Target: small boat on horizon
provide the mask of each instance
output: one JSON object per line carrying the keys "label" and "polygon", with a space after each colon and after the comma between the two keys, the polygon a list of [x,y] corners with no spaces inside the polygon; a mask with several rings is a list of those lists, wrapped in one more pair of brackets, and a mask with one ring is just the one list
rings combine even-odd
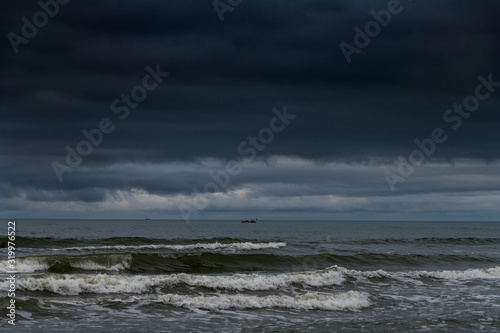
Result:
{"label": "small boat on horizon", "polygon": [[241,223],[255,223],[259,220],[257,219],[253,220],[242,220]]}

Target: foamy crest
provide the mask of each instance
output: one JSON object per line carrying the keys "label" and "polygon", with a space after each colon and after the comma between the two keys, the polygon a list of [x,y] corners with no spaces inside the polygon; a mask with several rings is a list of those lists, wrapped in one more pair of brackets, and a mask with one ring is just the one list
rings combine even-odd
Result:
{"label": "foamy crest", "polygon": [[33,277],[19,278],[17,281],[19,290],[38,291],[48,291],[63,295],[76,295],[86,293],[98,293],[102,294],[115,293],[142,293],[146,291],[155,284],[155,280],[143,279],[134,279],[121,276],[116,276],[104,274],[90,275],[80,274],[82,275],[70,275],[66,274],[60,275],[53,274],[51,275],[45,275],[41,277]]}
{"label": "foamy crest", "polygon": [[36,271],[45,270],[49,268],[48,263],[42,258],[33,257],[31,258],[17,258],[15,263],[15,267],[13,270],[10,266],[7,260],[0,261],[0,273],[4,273],[15,270],[19,273],[32,273]]}
{"label": "foamy crest", "polygon": [[344,279],[341,273],[334,271],[317,271],[319,272],[289,273],[273,275],[247,274],[236,274],[227,276],[213,275],[194,275],[182,273],[181,274],[142,276],[128,276],[100,274],[96,275],[81,274],[73,275],[68,274],[60,275],[44,275],[32,277],[22,277],[18,279],[18,288],[22,290],[37,291],[45,290],[64,295],[76,295],[84,293],[141,293],[155,286],[172,286],[182,284],[198,287],[205,287],[214,289],[233,290],[272,290],[288,286],[294,283],[316,287],[323,286],[339,285],[343,283]]}
{"label": "foamy crest", "polygon": [[71,267],[78,268],[83,270],[96,271],[116,271],[116,272],[131,268],[130,267],[130,260],[132,259],[127,260],[127,258],[123,258],[122,262],[114,263],[116,264],[106,265],[102,265],[98,263],[88,260],[89,261],[71,263]]}
{"label": "foamy crest", "polygon": [[335,265],[326,269],[340,272],[347,276],[370,278],[395,278],[399,279],[404,278],[414,278],[429,277],[448,280],[461,280],[484,279],[500,279],[500,266],[484,269],[470,269],[461,271],[457,270],[429,271],[392,272],[382,270],[372,271],[360,271],[337,266]]}
{"label": "foamy crest", "polygon": [[340,285],[345,281],[342,273],[334,271],[319,271],[317,272],[288,273],[273,275],[249,274],[236,274],[228,276],[197,275],[179,274],[171,275],[170,283],[176,284],[183,283],[194,286],[201,286],[215,289],[240,290],[271,290],[288,286],[295,283],[305,285],[317,287],[336,285]]}
{"label": "foamy crest", "polygon": [[165,244],[132,245],[113,245],[93,246],[58,248],[51,249],[57,251],[65,250],[69,251],[100,250],[117,250],[140,249],[168,249],[181,251],[186,250],[198,249],[211,250],[229,249],[236,250],[248,250],[271,249],[281,248],[286,246],[286,242],[279,242],[257,243],[248,242],[230,243],[220,243],[217,242],[213,243],[202,243],[181,245]]}
{"label": "foamy crest", "polygon": [[10,267],[7,260],[0,261],[0,273],[4,273],[15,270],[19,273],[32,273],[38,271],[45,271],[49,269],[51,265],[56,263],[67,262],[71,267],[84,270],[97,271],[119,271],[129,269],[132,259],[131,255],[109,255],[106,263],[98,263],[90,258],[86,260],[80,261],[80,258],[76,257],[58,258],[51,258],[43,256],[37,257],[33,257],[17,258],[14,270]]}
{"label": "foamy crest", "polygon": [[294,297],[282,295],[262,296],[234,295],[201,296],[179,295],[175,294],[153,295],[145,298],[154,301],[164,302],[163,303],[180,307],[208,309],[211,310],[244,309],[281,308],[301,310],[328,310],[332,311],[345,310],[349,310],[353,311],[370,306],[369,295],[365,292],[349,291],[344,293],[330,294],[324,294],[310,293],[299,295]]}
{"label": "foamy crest", "polygon": [[336,265],[326,268],[326,270],[332,270],[340,272],[345,275],[357,277],[372,278],[377,278],[390,277],[395,273],[388,272],[383,270],[371,271],[362,271],[351,269],[346,268],[339,266]]}
{"label": "foamy crest", "polygon": [[433,272],[423,271],[419,271],[411,272],[408,274],[422,277],[430,277],[449,280],[460,280],[483,279],[500,279],[500,266],[497,267],[485,269],[469,269],[464,271],[452,270],[448,270]]}

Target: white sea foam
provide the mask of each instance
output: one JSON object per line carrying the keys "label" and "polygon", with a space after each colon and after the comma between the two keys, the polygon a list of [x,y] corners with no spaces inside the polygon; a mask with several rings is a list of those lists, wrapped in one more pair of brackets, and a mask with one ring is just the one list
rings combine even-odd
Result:
{"label": "white sea foam", "polygon": [[372,278],[392,277],[390,276],[394,274],[395,273],[388,272],[383,270],[371,271],[362,271],[351,269],[346,268],[339,266],[335,265],[330,267],[326,268],[326,270],[334,270],[342,273],[345,275],[357,277]]}
{"label": "white sea foam", "polygon": [[216,242],[212,243],[203,243],[179,245],[169,244],[158,244],[136,245],[112,245],[92,246],[57,248],[51,250],[58,251],[64,250],[71,251],[77,251],[108,250],[117,250],[140,249],[168,249],[181,251],[184,250],[192,250],[196,249],[211,250],[232,249],[233,250],[248,250],[271,249],[281,248],[286,246],[286,242],[279,242],[257,243],[248,242],[228,243],[221,243]]}
{"label": "white sea foam", "polygon": [[108,265],[103,265],[90,260],[82,262],[72,262],[71,265],[74,268],[78,268],[83,270],[96,271],[114,271],[118,272],[130,268],[131,256],[123,257],[122,260],[116,263],[112,263]]}
{"label": "white sea foam", "polygon": [[[18,278],[18,289],[22,290],[37,291],[45,290],[64,295],[76,295],[84,293],[142,293],[156,286],[173,286],[181,284],[186,284],[192,286],[226,290],[274,290],[294,284],[300,284],[314,287],[340,285],[345,281],[342,273],[334,271],[320,271],[316,272],[288,273],[272,275],[254,274],[214,275],[194,275],[186,273],[166,275],[130,276],[99,274],[95,275],[81,274],[64,274],[60,275],[48,274],[38,276],[24,277]],[[0,283],[0,287],[5,287]]]}
{"label": "white sea foam", "polygon": [[345,275],[356,277],[373,278],[383,278],[381,277],[402,279],[407,278],[412,278],[412,279],[424,277],[429,277],[447,280],[460,280],[483,279],[500,279],[500,266],[483,269],[454,270],[432,271],[420,271],[398,272],[391,272],[382,270],[372,271],[362,271],[349,269],[335,265],[327,268],[327,270],[334,270],[342,273]]}
{"label": "white sea foam", "polygon": [[369,294],[363,292],[349,291],[344,293],[328,294],[307,293],[293,297],[284,295],[260,296],[253,296],[241,294],[235,295],[200,296],[182,295],[174,294],[152,295],[143,298],[153,301],[157,301],[180,307],[209,309],[210,310],[245,309],[280,308],[302,310],[328,310],[332,311],[345,310],[349,310],[353,311],[370,306]]}
{"label": "white sea foam", "polygon": [[[63,260],[68,262],[71,267],[84,270],[99,271],[119,271],[130,268],[130,264],[132,260],[131,255],[108,255],[108,264],[97,263],[90,258],[80,262],[78,257],[69,257]],[[38,257],[33,257],[17,258],[15,264],[15,270],[19,273],[30,273],[47,270],[50,268],[49,260],[51,260],[55,263],[57,263],[58,259],[50,259],[47,257],[42,256]],[[10,266],[7,260],[2,260],[0,263],[0,273],[5,273],[13,270]]]}
{"label": "white sea foam", "polygon": [[[47,270],[49,267],[48,263],[42,258],[33,257],[31,258],[17,258],[15,264],[15,270],[19,273],[32,273],[36,271]],[[5,273],[9,271],[13,271],[13,270],[7,260],[2,260],[0,263],[0,273]]]}
{"label": "white sea foam", "polygon": [[61,275],[57,274],[51,274],[40,277],[22,277],[17,280],[17,287],[19,290],[38,291],[48,291],[63,295],[76,295],[86,293],[98,293],[102,294],[113,293],[143,293],[156,283],[146,278],[140,280],[136,278],[130,278],[122,276],[116,276],[104,274],[91,275],[81,274],[72,275],[66,274]]}
{"label": "white sea foam", "polygon": [[226,276],[200,275],[177,274],[169,276],[173,279],[168,282],[176,284],[183,283],[194,286],[200,286],[217,289],[236,290],[272,290],[288,286],[292,284],[301,284],[316,287],[337,285],[341,285],[345,280],[342,273],[333,271],[319,271],[317,272],[288,273],[272,275],[254,274],[237,274]]}
{"label": "white sea foam", "polygon": [[454,270],[434,271],[420,271],[410,272],[409,275],[420,277],[431,277],[440,279],[451,280],[460,280],[483,279],[500,279],[500,266],[496,266],[498,267],[483,269],[470,269],[462,271]]}

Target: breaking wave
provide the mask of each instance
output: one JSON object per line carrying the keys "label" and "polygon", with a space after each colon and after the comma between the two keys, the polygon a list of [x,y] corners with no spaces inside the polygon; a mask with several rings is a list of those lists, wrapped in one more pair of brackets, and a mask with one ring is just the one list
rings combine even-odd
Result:
{"label": "breaking wave", "polygon": [[[154,287],[163,287],[170,288],[180,285],[184,285],[222,290],[235,290],[239,291],[246,290],[274,290],[296,284],[315,287],[340,285],[345,281],[342,273],[335,271],[326,271],[312,272],[288,273],[275,275],[253,274],[213,275],[197,275],[185,274],[128,276],[100,274],[95,275],[83,274],[45,274],[38,276],[23,277],[18,279],[18,289],[29,291],[47,291],[63,295],[76,295],[86,293],[106,294],[111,293],[143,293]],[[4,289],[6,284],[0,284]]]}
{"label": "breaking wave", "polygon": [[430,271],[425,271],[393,272],[389,272],[384,270],[368,271],[360,271],[337,266],[333,266],[326,269],[328,270],[332,269],[342,273],[346,276],[370,278],[399,278],[403,277],[410,278],[432,278],[448,280],[462,280],[485,279],[500,279],[500,265],[492,268],[478,269],[456,270]]}
{"label": "breaking wave", "polygon": [[[104,271],[120,271],[129,269],[132,261],[132,255],[128,254],[106,254],[107,255],[71,256],[39,256],[19,258],[16,259],[16,270],[20,273],[33,273],[39,271],[47,271],[57,273],[69,273],[75,270]],[[0,262],[0,273],[5,273],[12,270],[9,267],[7,259]]]}
{"label": "breaking wave", "polygon": [[[217,290],[230,290],[237,291],[250,290],[254,291],[275,290],[296,284],[304,286],[317,287],[327,287],[343,285],[350,278],[391,278],[395,279],[408,278],[414,279],[431,278],[451,280],[500,279],[500,267],[496,267],[484,269],[471,269],[463,271],[444,270],[431,272],[427,271],[389,272],[383,270],[373,271],[363,271],[353,270],[342,267],[335,266],[324,270],[292,273],[272,274],[243,274],[221,275],[203,275],[182,273],[178,274],[156,275],[118,275],[98,274],[94,275],[86,274],[43,274],[36,276],[18,277],[18,286],[19,290],[34,291],[47,291],[63,295],[76,295],[86,293],[106,294],[111,293],[143,293],[149,291],[154,287],[165,288],[169,289],[180,285],[209,288]],[[7,280],[0,284],[1,289],[7,289]]]}
{"label": "breaking wave", "polygon": [[[251,249],[260,245],[269,244],[274,249],[277,243],[279,247],[287,245],[276,239],[269,242],[256,241],[255,239],[250,239],[226,237],[210,238],[188,239],[181,238],[171,239],[136,237],[87,238],[64,238],[42,237],[30,237],[16,236],[16,246],[19,248],[45,248],[58,250],[67,249],[107,249],[109,245],[112,248],[120,248],[125,245],[127,249],[146,245],[155,247],[168,245],[173,246],[172,249],[183,249],[182,245],[187,245],[187,248],[210,248],[210,246],[214,246],[218,248],[228,245],[231,247],[239,248],[238,243],[243,243],[242,248],[247,248]],[[4,235],[0,235],[0,248],[6,248],[8,244],[8,238]]]}
{"label": "breaking wave", "polygon": [[253,242],[223,243],[214,242],[216,243],[201,243],[181,245],[165,244],[156,244],[134,245],[113,245],[91,246],[72,247],[62,248],[57,248],[51,249],[56,251],[63,250],[69,251],[110,250],[148,249],[167,249],[180,251],[187,250],[218,250],[222,249],[241,250],[275,249],[287,246],[285,242],[251,243]]}
{"label": "breaking wave", "polygon": [[[280,272],[316,270],[334,265],[351,268],[371,267],[375,264],[390,267],[397,265],[404,265],[410,270],[429,263],[447,265],[453,272],[454,266],[460,267],[467,266],[471,263],[489,264],[490,268],[499,264],[497,260],[479,255],[475,256],[465,255],[401,255],[370,253],[364,253],[348,255],[321,254],[298,256],[262,253],[220,252],[205,251],[192,253],[105,253],[70,255],[57,254],[52,255],[21,257],[16,259],[17,271],[21,273],[30,273],[44,271],[59,273],[72,273],[81,271],[104,272],[109,271],[113,272],[124,271],[134,273],[197,273],[201,274],[212,273],[223,273],[276,271]],[[0,260],[0,273],[10,271],[7,260]],[[366,270],[364,274],[394,274],[387,272]]]}
{"label": "breaking wave", "polygon": [[240,309],[248,309],[281,308],[299,310],[327,310],[331,311],[348,310],[355,311],[370,306],[369,293],[353,291],[349,291],[344,293],[328,294],[308,293],[295,296],[278,295],[266,296],[234,295],[200,296],[180,295],[174,294],[154,295],[144,298],[147,300],[156,301],[175,306],[190,308],[197,308],[213,310]]}

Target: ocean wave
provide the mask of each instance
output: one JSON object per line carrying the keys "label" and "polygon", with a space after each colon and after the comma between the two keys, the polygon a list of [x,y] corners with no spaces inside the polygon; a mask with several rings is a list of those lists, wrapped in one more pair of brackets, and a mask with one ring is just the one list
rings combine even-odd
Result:
{"label": "ocean wave", "polygon": [[[261,240],[229,237],[205,238],[190,239],[182,238],[167,239],[163,238],[131,237],[88,238],[74,238],[34,237],[16,236],[16,247],[21,248],[40,248],[60,250],[64,248],[85,248],[91,245],[96,247],[105,246],[120,246],[124,245],[129,246],[154,245],[187,245],[219,243],[220,244],[243,243],[266,243]],[[0,248],[6,248],[8,244],[8,238],[4,235],[0,235]],[[280,243],[280,239],[275,238],[266,242],[273,242]]]}
{"label": "ocean wave", "polygon": [[462,271],[456,270],[447,270],[434,272],[424,271],[420,271],[410,272],[409,275],[413,276],[424,277],[428,277],[440,279],[451,280],[461,280],[484,279],[500,279],[500,266],[491,268],[483,269],[470,269]]}
{"label": "ocean wave", "polygon": [[[43,258],[33,257],[31,258],[17,258],[15,265],[15,270],[20,273],[32,273],[38,271],[47,270],[50,266]],[[13,270],[7,260],[0,260],[0,273],[5,273]]]}
{"label": "ocean wave", "polygon": [[[224,273],[254,271],[275,271],[278,267],[285,271],[291,265],[297,264],[301,261],[293,257],[268,254],[212,253],[208,252],[202,253],[107,253],[76,255],[56,255],[24,257],[16,259],[17,271],[23,273],[31,273],[39,271],[47,271],[57,273],[73,273],[79,271],[129,271],[135,273],[142,273],[146,272],[153,273]],[[0,264],[0,273],[10,271],[7,260],[2,260]]]}
{"label": "ocean wave", "polygon": [[[41,256],[18,258],[16,260],[15,270],[20,273],[33,273],[39,271],[47,271],[57,273],[69,273],[75,270],[104,271],[119,271],[129,269],[132,261],[132,255],[128,254],[105,254],[107,255],[83,256]],[[0,273],[5,273],[12,270],[9,265],[7,259],[0,261]]]}
{"label": "ocean wave", "polygon": [[[74,273],[80,271],[91,271],[95,272],[108,271],[118,272],[123,271],[135,273],[198,273],[202,274],[213,273],[229,273],[262,272],[266,271],[279,272],[318,270],[334,265],[351,268],[370,267],[376,266],[383,267],[407,268],[409,270],[428,265],[446,265],[452,269],[455,264],[461,267],[469,263],[482,264],[490,263],[497,264],[497,260],[488,257],[464,255],[402,255],[371,253],[360,253],[348,255],[321,254],[298,256],[264,253],[220,252],[204,251],[191,253],[126,253],[105,253],[64,255],[57,252],[53,255],[22,257],[16,259],[17,270],[22,273],[31,273],[41,271],[47,271],[57,273]],[[0,260],[0,273],[10,271],[7,260]],[[380,271],[364,271],[374,275],[382,275],[386,273]]]}
{"label": "ocean wave", "polygon": [[363,271],[351,269],[334,265],[334,266],[329,267],[325,270],[334,270],[340,272],[346,276],[370,278],[423,278],[433,278],[447,280],[463,280],[486,279],[500,279],[500,266],[490,268],[478,269],[456,270],[428,271],[424,270],[420,271],[396,272],[391,272],[383,270],[369,271]]}
{"label": "ocean wave", "polygon": [[[390,272],[382,270],[372,271],[360,271],[337,266],[333,266],[321,271],[313,271],[273,274],[250,274],[210,275],[188,274],[184,273],[163,275],[118,275],[98,274],[94,275],[86,274],[44,274],[33,276],[18,277],[17,288],[21,290],[32,291],[47,291],[63,295],[77,295],[87,293],[107,294],[112,293],[143,293],[149,291],[154,287],[163,287],[170,288],[181,285],[209,288],[216,290],[230,290],[237,291],[250,290],[255,291],[276,290],[296,284],[304,286],[319,287],[339,286],[345,283],[350,278],[364,278],[369,279],[390,278],[406,282],[410,279],[432,278],[448,280],[500,279],[500,267],[481,269],[431,271]],[[0,289],[7,289],[9,284],[5,281],[0,284]]]}
{"label": "ocean wave", "polygon": [[[18,279],[18,289],[29,291],[48,291],[63,295],[76,295],[86,293],[142,293],[149,290],[153,287],[171,287],[179,285],[184,285],[222,290],[235,290],[239,291],[246,290],[260,291],[265,290],[274,290],[296,284],[315,287],[340,285],[345,281],[342,273],[334,271],[319,271],[315,272],[286,273],[272,275],[258,274],[212,275],[193,275],[183,273],[179,274],[161,275],[130,276],[99,274],[95,275],[81,274],[46,274],[38,276],[22,277]],[[0,287],[4,288],[8,285],[4,283]]]}
{"label": "ocean wave", "polygon": [[59,251],[63,250],[70,251],[83,251],[106,250],[151,249],[167,249],[179,251],[188,250],[218,250],[222,249],[239,250],[249,250],[272,249],[282,248],[286,246],[286,242],[278,242],[256,243],[249,242],[225,243],[213,242],[215,243],[202,243],[178,245],[168,244],[156,244],[134,245],[113,245],[91,246],[72,247],[60,248],[55,248],[50,250]]}
{"label": "ocean wave", "polygon": [[408,253],[403,254],[389,253],[377,253],[367,252],[365,253],[358,253],[345,255],[329,254],[321,254],[315,255],[308,260],[312,262],[327,263],[323,267],[328,266],[328,261],[335,265],[352,266],[356,267],[363,266],[387,266],[400,267],[403,265],[407,267],[414,267],[431,265],[445,264],[449,265],[453,264],[476,263],[498,263],[497,258],[485,256],[481,254],[472,255],[468,254],[464,255],[460,254],[444,254],[440,253],[436,254]]}
{"label": "ocean wave", "polygon": [[277,295],[267,296],[233,295],[202,296],[180,295],[174,294],[152,295],[141,298],[152,301],[157,301],[178,307],[195,308],[214,310],[241,309],[258,309],[281,308],[299,310],[318,310],[339,311],[346,310],[355,311],[371,305],[368,293],[355,291],[349,291],[344,293],[328,294],[307,293],[295,296]]}

